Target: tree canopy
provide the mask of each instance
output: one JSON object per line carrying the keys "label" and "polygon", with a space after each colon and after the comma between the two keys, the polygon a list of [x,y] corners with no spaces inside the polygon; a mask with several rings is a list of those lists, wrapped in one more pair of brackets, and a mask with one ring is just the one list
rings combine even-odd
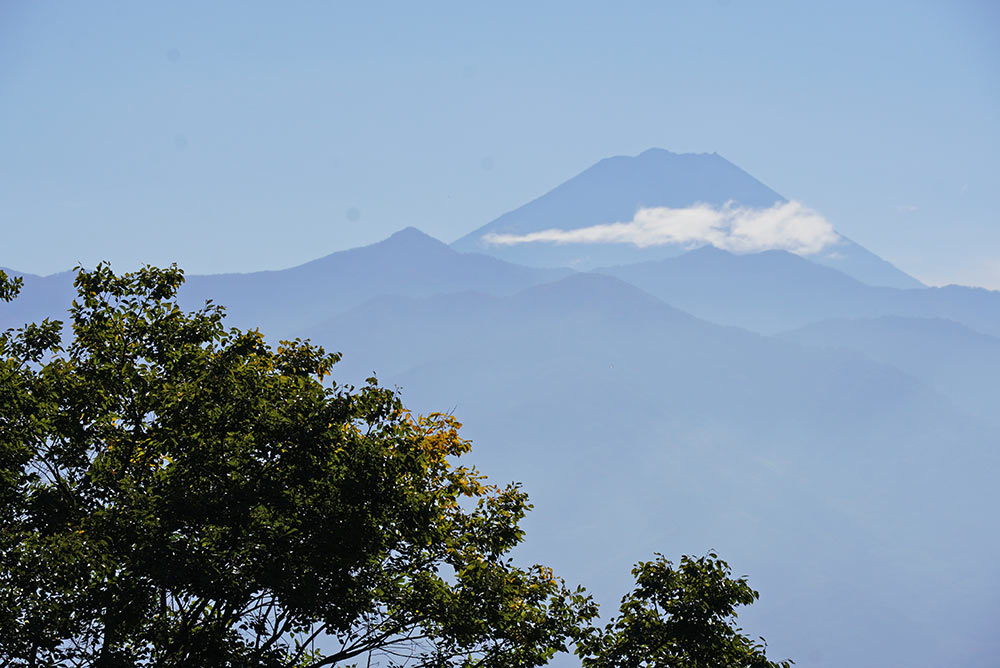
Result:
{"label": "tree canopy", "polygon": [[[517,485],[498,487],[456,460],[470,448],[451,415],[412,416],[394,394],[371,379],[359,389],[327,380],[338,357],[299,339],[271,347],[259,332],[224,328],[223,309],[210,303],[190,314],[175,302],[182,271],[148,267],[118,276],[101,264],[94,271],[79,271],[68,325],[52,319],[0,334],[0,664],[15,666],[345,666],[377,659],[384,665],[509,667],[541,665],[583,633],[597,608],[581,590],[571,590],[545,566],[517,567],[508,555],[524,536],[518,525],[530,505]],[[20,283],[0,274],[0,298],[15,298]]]}
{"label": "tree canopy", "polygon": [[713,552],[704,557],[695,558],[683,556],[678,567],[659,554],[655,560],[638,563],[632,572],[636,580],[636,587],[622,599],[619,616],[611,619],[603,631],[596,630],[581,641],[577,649],[584,668],[789,668],[791,661],[771,662],[766,657],[766,647],[762,638],[759,642],[745,636],[735,624],[736,607],[753,603],[759,597],[744,578],[732,578],[730,567]]}

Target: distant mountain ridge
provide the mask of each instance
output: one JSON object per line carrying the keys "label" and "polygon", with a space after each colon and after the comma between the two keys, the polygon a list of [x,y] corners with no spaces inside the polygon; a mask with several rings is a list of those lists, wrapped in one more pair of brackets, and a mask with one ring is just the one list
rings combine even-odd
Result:
{"label": "distant mountain ridge", "polygon": [[72,285],[76,273],[70,271],[65,271],[45,276],[36,275],[0,267],[9,277],[19,277],[23,279],[22,288],[18,297],[9,303],[0,302],[0,331],[12,327],[18,327],[30,322],[39,322],[45,318],[65,318],[66,311],[75,295]]}
{"label": "distant mountain ridge", "polygon": [[[706,246],[669,258],[631,264],[601,267],[594,271],[622,279],[683,310],[710,321],[770,334],[829,319],[891,316],[951,319],[979,332],[1000,337],[1000,292],[960,286],[908,289],[870,286],[841,272],[782,250],[740,255]],[[239,274],[189,275],[180,295],[183,307],[196,309],[209,299],[228,308],[230,325],[260,328],[277,336],[288,336],[380,295],[419,296],[468,291],[492,295],[507,295],[572,274],[573,269],[528,267],[479,253],[462,253],[410,226],[375,244],[337,252],[290,269]],[[44,277],[8,271],[25,277],[23,296],[9,304],[0,304],[0,329],[64,313],[73,295],[71,271]]]}
{"label": "distant mountain ridge", "polygon": [[803,326],[809,323],[836,318],[872,318],[884,316],[902,316],[914,318],[948,318],[983,333],[1000,336],[1000,292],[959,286],[906,289],[870,286],[830,267],[822,266],[785,251],[774,250],[753,254],[739,255],[707,246],[676,257],[633,264],[599,268],[594,271],[617,277],[639,287],[673,305],[709,321],[741,327],[768,334]]}
{"label": "distant mountain ridge", "polygon": [[[640,207],[684,208],[700,204],[721,207],[729,203],[762,210],[788,200],[718,154],[677,154],[661,149],[650,149],[634,157],[620,156],[604,159],[536,199],[503,215],[455,241],[453,247],[464,252],[480,252],[528,266],[569,266],[583,270],[603,266],[625,264],[676,256],[689,249],[679,245],[663,245],[640,248],[626,243],[553,243],[539,242],[503,245],[488,242],[484,237],[493,233],[520,235],[552,229],[570,230],[631,220]],[[833,267],[869,284],[904,288],[921,287],[921,283],[842,235],[840,244],[830,250],[808,257],[811,261]]]}
{"label": "distant mountain ridge", "polygon": [[[568,269],[547,269],[518,266],[487,255],[459,253],[440,241],[412,227],[408,227],[377,243],[337,252],[289,269],[236,274],[188,275],[179,295],[182,306],[189,309],[199,308],[208,299],[227,308],[229,325],[244,328],[258,327],[271,336],[283,337],[379,295],[420,296],[454,291],[456,286],[489,294],[510,294],[531,285],[556,279],[573,272]],[[25,275],[24,297],[6,305],[0,303],[0,329],[51,316],[63,317],[73,295],[71,271],[46,277]]]}
{"label": "distant mountain ridge", "polygon": [[1000,414],[997,410],[997,379],[1000,375],[1000,338],[974,331],[952,320],[940,318],[924,318],[885,316],[876,318],[837,319],[815,322],[779,335],[782,339],[821,348],[860,351],[870,358],[901,370],[952,399],[958,405],[984,419],[1000,425]]}
{"label": "distant mountain ridge", "polygon": [[458,253],[445,244],[413,227],[408,227],[375,244],[334,253],[290,269],[246,274],[199,275],[189,277],[182,294],[186,304],[194,306],[210,297],[230,309],[236,325],[260,326],[267,331],[286,335],[379,295],[421,296],[453,291],[456,286],[489,294],[509,294],[528,286],[565,276],[569,270],[532,268],[515,265],[486,255]]}

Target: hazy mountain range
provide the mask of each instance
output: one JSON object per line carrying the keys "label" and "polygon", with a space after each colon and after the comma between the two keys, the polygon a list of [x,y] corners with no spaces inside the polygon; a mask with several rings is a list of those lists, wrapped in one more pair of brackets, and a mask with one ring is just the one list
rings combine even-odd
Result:
{"label": "hazy mountain range", "polygon": [[[189,277],[182,299],[191,308],[210,298],[227,306],[232,325],[258,326],[273,339],[302,336],[345,354],[337,372],[342,382],[359,382],[373,372],[418,411],[454,411],[475,443],[472,458],[494,479],[523,481],[535,504],[521,557],[551,564],[568,580],[585,584],[611,609],[629,584],[629,567],[657,551],[674,557],[716,549],[761,590],[762,598],[746,615],[745,629],[768,638],[773,656],[794,658],[799,666],[993,666],[1000,646],[994,600],[1000,591],[1000,536],[996,520],[1000,389],[1000,292],[964,287],[929,288],[832,230],[816,213],[785,199],[721,157],[652,151],[603,161],[537,199],[448,246],[410,227],[372,246],[343,251],[286,271]],[[0,308],[0,328],[64,311],[71,295],[71,273],[26,277],[23,298]]]}

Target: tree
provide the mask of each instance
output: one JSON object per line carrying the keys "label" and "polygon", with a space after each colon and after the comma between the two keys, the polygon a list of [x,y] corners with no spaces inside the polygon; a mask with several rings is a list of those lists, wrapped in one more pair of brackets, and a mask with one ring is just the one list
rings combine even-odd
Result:
{"label": "tree", "polygon": [[789,668],[791,661],[773,663],[766,658],[766,645],[744,636],[741,629],[735,626],[736,607],[753,603],[760,596],[748,584],[745,578],[732,579],[729,565],[712,552],[705,557],[695,558],[683,556],[677,568],[660,554],[652,561],[639,563],[632,571],[636,581],[636,587],[622,599],[619,617],[611,619],[603,631],[596,630],[575,648],[585,668]]}
{"label": "tree", "polygon": [[[497,487],[455,460],[470,448],[450,415],[411,416],[395,394],[370,380],[360,389],[325,381],[338,357],[299,339],[271,348],[259,332],[224,328],[222,309],[209,303],[194,313],[183,312],[175,302],[183,272],[149,267],[119,276],[101,264],[93,271],[78,270],[70,327],[52,319],[0,334],[0,666],[344,666],[381,660],[381,665],[506,667],[540,665],[581,635],[597,609],[579,588],[572,591],[546,567],[517,568],[508,554],[523,539],[519,523],[530,505],[518,486]],[[0,299],[16,297],[20,283],[0,273]]]}

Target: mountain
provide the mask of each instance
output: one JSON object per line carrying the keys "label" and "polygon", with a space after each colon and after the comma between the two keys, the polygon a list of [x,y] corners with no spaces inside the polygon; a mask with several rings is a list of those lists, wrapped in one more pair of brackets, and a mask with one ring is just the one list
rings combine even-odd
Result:
{"label": "mountain", "polygon": [[712,322],[739,326],[765,333],[772,333],[803,326],[812,322],[837,318],[873,318],[883,316],[898,316],[914,318],[946,318],[993,336],[1000,336],[1000,292],[959,286],[939,288],[902,289],[867,285],[839,271],[816,264],[794,254],[777,250],[741,255],[706,246],[673,258],[597,269],[602,273],[618,277],[645,290],[671,304]]}
{"label": "mountain", "polygon": [[[188,275],[180,293],[180,304],[187,309],[197,309],[208,299],[227,308],[229,325],[244,328],[258,328],[274,337],[285,337],[302,328],[382,294],[421,296],[466,289],[492,294],[510,294],[528,286],[562,277],[572,272],[568,269],[544,269],[519,266],[486,255],[462,253],[410,226],[375,244],[334,253],[299,266],[283,270],[233,274]],[[76,292],[72,289],[73,271],[45,277],[8,271],[12,275],[24,276],[23,295],[9,304],[0,304],[0,328],[13,327],[48,317],[65,317],[66,309]]]}
{"label": "mountain", "polygon": [[736,325],[767,334],[831,317],[854,315],[876,315],[881,296],[890,288],[873,288],[839,271],[822,266],[785,251],[772,250],[754,254],[737,255],[708,245],[673,258],[597,269],[600,273],[615,276],[647,291],[665,301],[705,319],[722,324]]}
{"label": "mountain", "polygon": [[243,274],[189,276],[182,294],[187,305],[195,306],[208,297],[230,309],[233,324],[244,327],[261,327],[263,331],[284,335],[382,294],[417,296],[455,290],[456,286],[489,294],[508,294],[530,285],[566,275],[568,270],[531,268],[518,266],[484,255],[459,253],[415,228],[409,227],[376,244],[335,253],[291,269]]}
{"label": "mountain", "polygon": [[195,306],[208,298],[225,305],[232,315],[232,324],[244,327],[260,327],[264,331],[283,336],[381,294],[419,296],[454,290],[456,286],[492,294],[508,294],[530,285],[565,275],[568,270],[520,267],[485,255],[459,253],[415,228],[409,227],[378,243],[335,253],[291,269],[242,274],[203,275],[189,277],[182,293],[186,306]]}
{"label": "mountain", "polygon": [[[992,611],[1000,540],[989,530],[997,496],[991,480],[998,466],[994,432],[914,376],[852,351],[811,347],[702,321],[610,276],[579,274],[499,298],[468,292],[419,298],[382,296],[300,333],[346,355],[334,372],[340,381],[355,382],[377,370],[382,384],[400,388],[407,405],[419,411],[454,411],[474,443],[473,462],[497,481],[522,481],[538,509],[529,517],[522,559],[548,562],[572,582],[586,582],[605,605],[612,606],[627,586],[628,566],[654,552],[699,554],[717,548],[764,593],[745,628],[765,631],[775,656],[790,656],[810,665],[886,665],[890,646],[901,664],[927,667],[961,655],[963,665],[989,665],[973,653],[991,636],[976,623]],[[934,611],[927,608],[926,590],[935,591]]]}
{"label": "mountain", "polygon": [[[783,417],[774,411],[778,404],[786,414],[807,412],[813,421],[839,421],[821,402],[809,399],[803,387],[825,376],[825,393],[833,383],[844,383],[843,401],[858,402],[833,413],[866,414],[874,410],[886,415],[885,401],[915,391],[931,403],[941,403],[943,398],[893,368],[832,351],[816,351],[734,327],[719,326],[690,315],[616,278],[586,273],[535,286],[504,298],[468,292],[419,298],[383,296],[296,333],[346,353],[339,373],[355,381],[375,370],[392,379],[418,374],[422,388],[427,386],[426,364],[464,368],[491,366],[485,377],[533,377],[533,370],[559,364],[572,365],[571,374],[559,380],[574,391],[606,391],[600,383],[571,383],[571,376],[592,373],[619,379],[630,395],[657,386],[656,395],[641,403],[641,411],[670,399],[656,414],[678,413],[684,420],[714,414],[717,402],[728,407],[711,421],[738,420],[744,426],[771,430]],[[867,368],[860,377],[893,377],[896,389],[856,387],[848,368],[858,363]],[[495,382],[483,388],[463,387],[463,394],[495,393]],[[509,397],[520,403],[533,388],[526,387]],[[454,376],[444,375],[441,382],[451,383]]]}
{"label": "mountain", "polygon": [[[532,266],[571,266],[578,269],[589,269],[600,266],[624,264],[675,256],[689,248],[681,245],[663,245],[640,248],[626,243],[525,243],[506,246],[489,243],[484,237],[490,234],[522,235],[552,229],[572,230],[603,224],[631,221],[639,207],[686,208],[700,203],[722,208],[726,203],[760,209],[788,201],[779,194],[717,154],[677,154],[661,149],[650,149],[635,157],[619,156],[603,160],[538,198],[502,216],[452,243],[457,251],[487,253],[509,261]],[[919,288],[922,284],[842,235],[832,251],[811,256],[810,260],[837,268],[869,284]]]}
{"label": "mountain", "polygon": [[782,196],[717,154],[677,154],[661,149],[650,149],[635,157],[619,156],[604,159],[538,198],[504,215],[456,241],[454,248],[469,250],[476,248],[482,235],[488,233],[523,234],[553,227],[576,229],[603,223],[630,220],[639,206],[682,208],[699,202],[720,206],[730,200],[749,207],[765,208],[785,200]]}

